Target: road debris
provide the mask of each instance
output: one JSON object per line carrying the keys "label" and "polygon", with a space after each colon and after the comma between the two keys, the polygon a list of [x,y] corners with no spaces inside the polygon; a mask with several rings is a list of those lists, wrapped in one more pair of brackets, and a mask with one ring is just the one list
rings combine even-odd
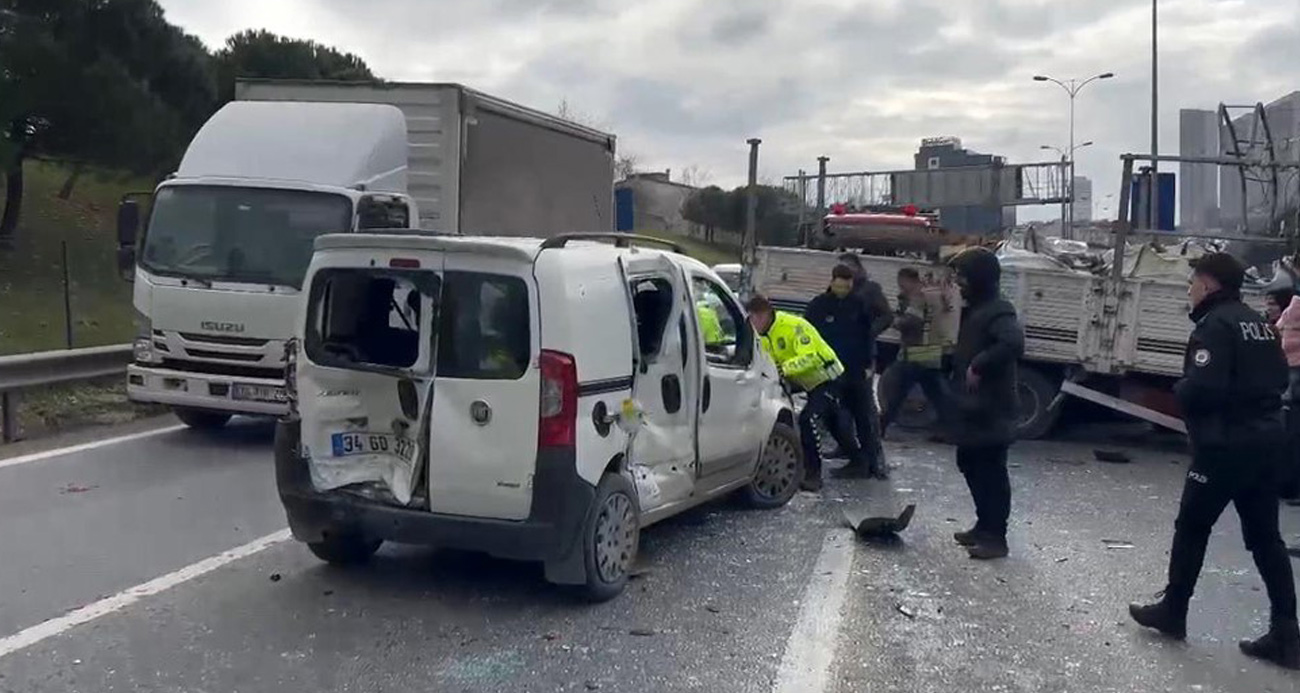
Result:
{"label": "road debris", "polygon": [[652,629],[636,628],[629,631],[630,635],[638,637],[649,637],[654,636],[658,633]]}
{"label": "road debris", "polygon": [[900,603],[901,604],[896,605],[896,610],[903,615],[912,620],[916,620],[916,613],[911,609],[905,605]]}
{"label": "road debris", "polygon": [[1127,464],[1132,462],[1132,458],[1127,454],[1121,451],[1095,449],[1093,453],[1095,459],[1100,462],[1116,464]]}
{"label": "road debris", "polygon": [[282,575],[278,573],[272,573],[269,577],[270,582],[278,582],[282,580]]}
{"label": "road debris", "polygon": [[1102,542],[1107,549],[1132,549],[1136,548],[1136,545],[1126,540],[1108,539],[1103,539]]}

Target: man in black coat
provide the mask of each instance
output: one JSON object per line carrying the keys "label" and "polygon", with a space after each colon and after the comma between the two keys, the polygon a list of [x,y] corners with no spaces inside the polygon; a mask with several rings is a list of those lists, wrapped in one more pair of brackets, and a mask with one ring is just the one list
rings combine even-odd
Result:
{"label": "man in black coat", "polygon": [[878,422],[870,378],[875,348],[874,315],[871,307],[855,289],[856,272],[847,265],[834,266],[830,288],[810,301],[804,316],[817,330],[839,357],[846,371],[839,381],[839,396],[844,409],[852,420],[857,446],[863,453],[845,467],[832,471],[833,476],[852,478],[874,477],[883,479],[888,478],[878,431]]}
{"label": "man in black coat", "polygon": [[874,368],[877,338],[892,325],[894,317],[881,286],[869,278],[858,255],[845,252],[838,257],[840,265],[852,272],[852,280],[845,287],[842,276],[840,289],[847,289],[847,296],[836,296],[833,287],[810,303],[805,315],[821,332],[832,307],[840,304],[836,310],[851,310],[854,316],[851,329],[842,319],[837,330],[842,347],[831,336],[826,338],[845,363],[846,371],[841,387],[843,401],[848,409],[866,465],[851,464],[831,473],[836,476],[888,478],[888,468],[881,440],[879,414],[874,393]]}
{"label": "man in black coat", "polygon": [[1000,296],[1000,263],[993,253],[980,247],[963,252],[952,261],[965,304],[952,361],[953,400],[950,410],[949,435],[956,448],[957,464],[966,481],[976,508],[977,521],[971,530],[956,533],[953,538],[968,549],[971,558],[984,560],[1001,558],[1008,555],[1007,530],[1011,504],[1011,492],[1007,461],[1009,448],[1016,436],[1017,400],[1017,363],[1024,353],[1024,334],[1013,306]]}
{"label": "man in black coat", "polygon": [[1192,448],[1192,465],[1185,481],[1171,549],[1167,586],[1160,600],[1150,605],[1130,605],[1131,616],[1140,624],[1179,639],[1185,638],[1188,606],[1203,565],[1209,536],[1222,512],[1231,502],[1240,518],[1244,540],[1263,579],[1271,607],[1270,629],[1261,639],[1239,643],[1244,654],[1300,670],[1300,632],[1293,572],[1279,529],[1278,481],[1286,453],[1286,435],[1281,410],[1288,377],[1286,361],[1274,326],[1240,300],[1244,271],[1242,264],[1227,253],[1212,253],[1195,262],[1189,296],[1195,325],[1186,350],[1183,379],[1175,386]]}

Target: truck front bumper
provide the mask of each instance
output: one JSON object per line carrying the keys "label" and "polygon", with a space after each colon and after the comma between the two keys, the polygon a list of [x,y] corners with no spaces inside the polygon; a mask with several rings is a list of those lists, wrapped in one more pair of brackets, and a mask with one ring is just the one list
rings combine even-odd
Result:
{"label": "truck front bumper", "polygon": [[128,369],[128,397],[131,401],[162,404],[177,407],[252,415],[279,416],[288,413],[288,403],[285,397],[285,384],[282,380],[241,378],[136,365],[130,365]]}

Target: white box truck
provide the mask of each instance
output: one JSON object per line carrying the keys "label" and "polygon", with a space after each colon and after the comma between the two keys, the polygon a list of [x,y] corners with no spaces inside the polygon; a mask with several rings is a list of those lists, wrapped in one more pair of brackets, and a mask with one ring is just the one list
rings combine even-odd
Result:
{"label": "white box truck", "polygon": [[118,210],[119,267],[133,283],[137,333],[134,363],[128,369],[128,395],[134,401],[169,404],[187,426],[216,429],[238,414],[276,416],[286,411],[283,350],[299,307],[301,285],[315,238],[326,233],[376,230],[415,229],[452,234],[537,236],[613,229],[614,136],[455,85],[240,81],[235,100],[213,115],[190,143],[177,171],[157,186],[146,207],[134,197],[125,198]]}

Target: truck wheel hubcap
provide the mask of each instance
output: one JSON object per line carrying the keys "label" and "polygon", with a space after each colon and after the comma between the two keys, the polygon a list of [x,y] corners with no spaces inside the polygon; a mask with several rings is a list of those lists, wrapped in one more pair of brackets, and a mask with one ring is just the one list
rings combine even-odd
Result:
{"label": "truck wheel hubcap", "polygon": [[784,437],[772,436],[769,440],[764,452],[754,484],[755,489],[764,496],[770,498],[778,498],[793,485],[796,477],[797,455],[792,443]]}
{"label": "truck wheel hubcap", "polygon": [[621,493],[616,493],[608,497],[603,504],[597,519],[595,531],[595,550],[596,566],[601,580],[605,582],[615,582],[625,574],[631,562],[635,548],[636,523],[630,499]]}

